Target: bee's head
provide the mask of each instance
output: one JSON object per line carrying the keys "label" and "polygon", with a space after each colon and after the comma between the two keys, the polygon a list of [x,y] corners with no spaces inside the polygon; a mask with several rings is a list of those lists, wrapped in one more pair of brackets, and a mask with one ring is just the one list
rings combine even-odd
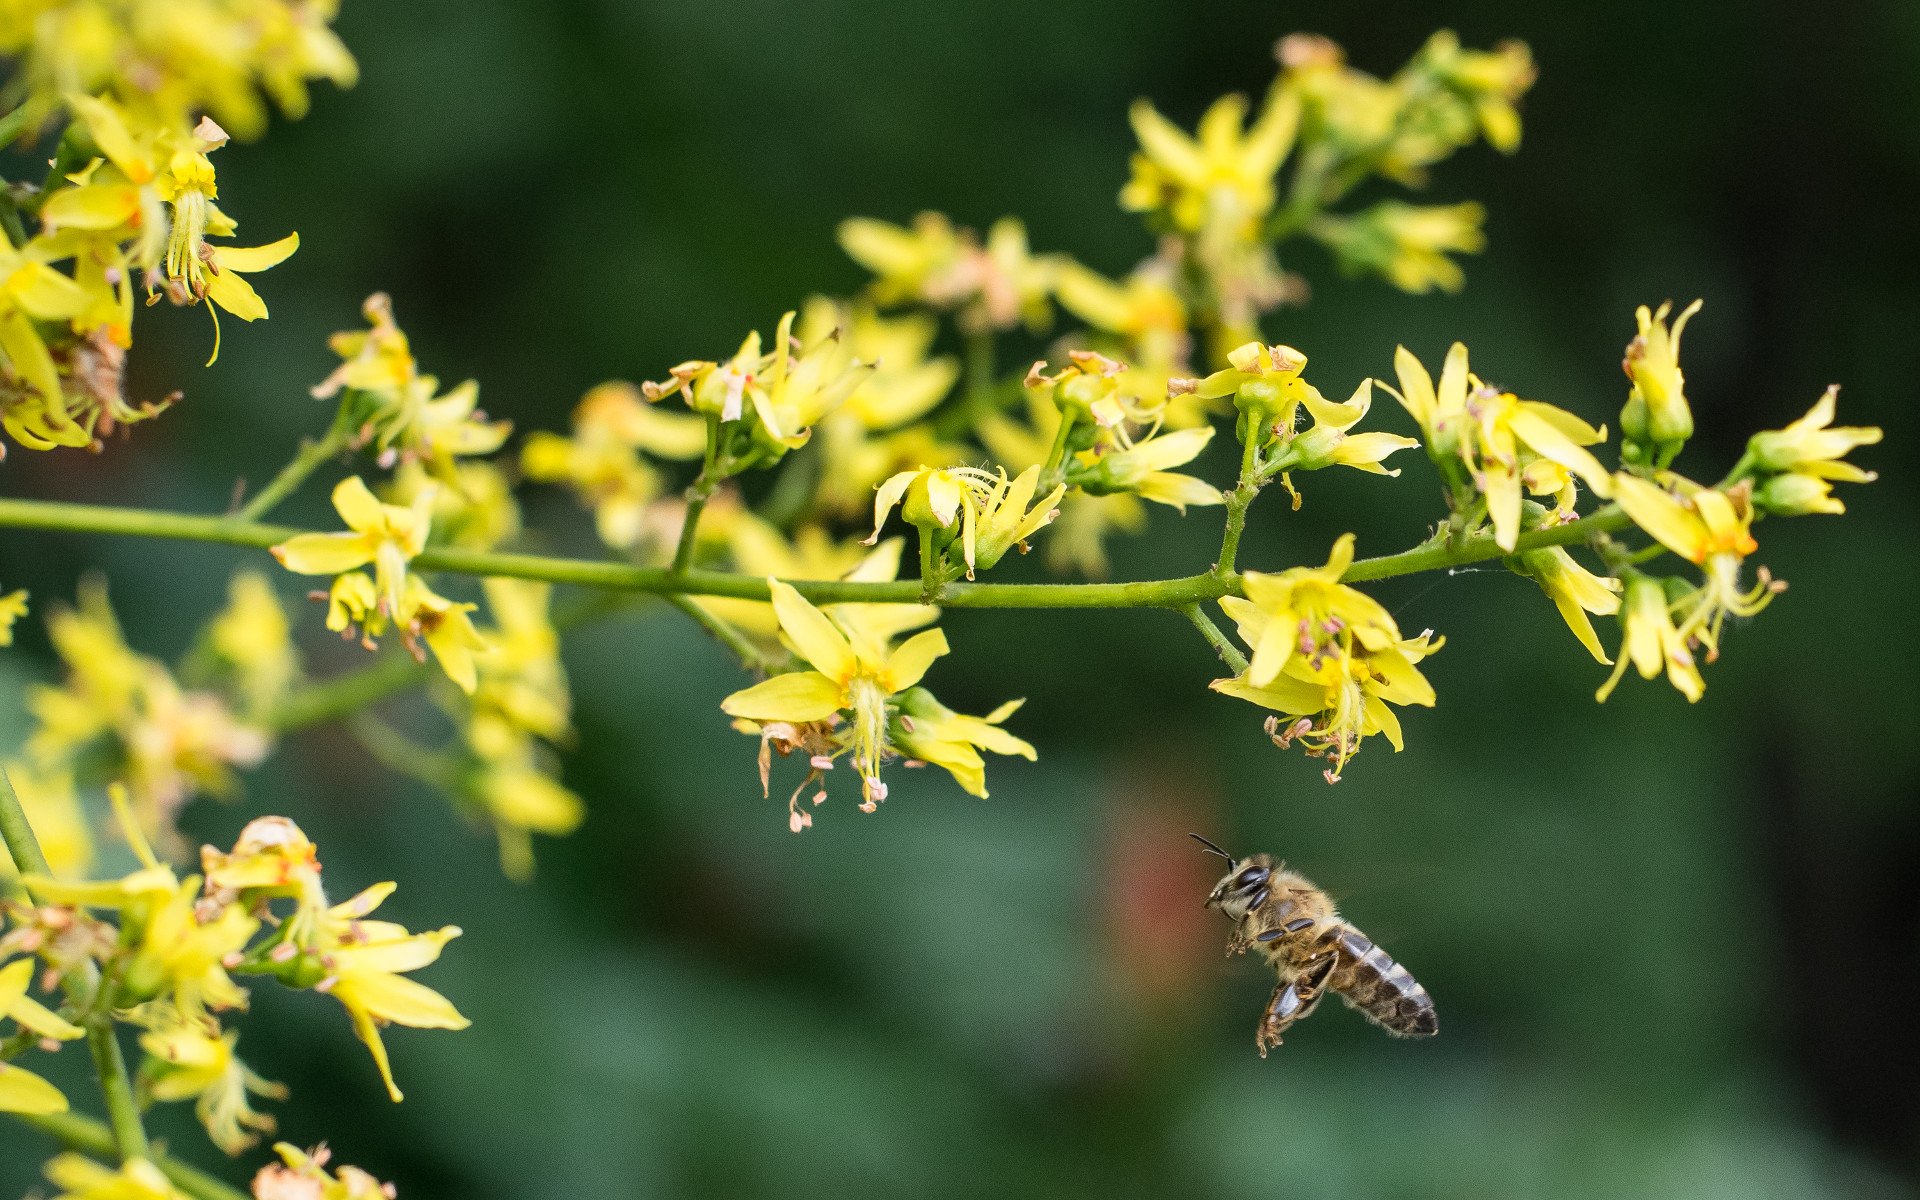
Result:
{"label": "bee's head", "polygon": [[1240,920],[1262,897],[1277,866],[1270,855],[1260,854],[1242,860],[1236,859],[1209,841],[1191,834],[1207,851],[1227,860],[1229,870],[1206,899],[1205,906],[1218,909],[1234,920]]}

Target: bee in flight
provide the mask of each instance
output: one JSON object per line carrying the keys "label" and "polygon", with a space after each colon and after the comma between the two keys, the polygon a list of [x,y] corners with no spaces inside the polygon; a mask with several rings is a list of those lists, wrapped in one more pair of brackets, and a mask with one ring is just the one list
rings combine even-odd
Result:
{"label": "bee in flight", "polygon": [[1328,989],[1394,1037],[1428,1037],[1437,1033],[1437,1017],[1431,997],[1407,970],[1340,916],[1326,892],[1263,853],[1240,861],[1198,834],[1189,834],[1207,850],[1228,861],[1228,872],[1205,901],[1237,923],[1228,945],[1229,956],[1254,948],[1263,954],[1279,980],[1256,1029],[1256,1044],[1263,1059],[1292,1024],[1310,1014]]}

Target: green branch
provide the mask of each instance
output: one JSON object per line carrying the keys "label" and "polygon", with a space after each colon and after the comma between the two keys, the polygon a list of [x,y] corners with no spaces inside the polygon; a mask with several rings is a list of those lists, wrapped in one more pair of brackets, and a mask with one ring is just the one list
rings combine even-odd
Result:
{"label": "green branch", "polygon": [[1237,676],[1248,668],[1248,659],[1232,644],[1198,604],[1189,604],[1181,609],[1229,669]]}
{"label": "green branch", "polygon": [[317,441],[304,441],[293,459],[254,497],[236,510],[235,519],[254,522],[264,516],[301,485],[316,470],[348,447],[352,435],[346,406],[342,404],[326,434]]}
{"label": "green branch", "polygon": [[[729,572],[641,567],[619,562],[429,547],[412,561],[416,570],[526,579],[615,591],[667,595],[700,595],[768,600],[768,586],[763,577]],[[141,509],[17,499],[0,499],[0,527],[181,539],[264,549],[305,531],[238,520]],[[1207,574],[1125,583],[1045,584],[947,583],[933,599],[951,608],[1175,608],[1241,593],[1238,579]],[[1354,562],[1343,577],[1346,582],[1362,582],[1486,561],[1506,555],[1488,533],[1465,536],[1456,543],[1434,539],[1406,551]],[[794,588],[813,603],[924,603],[923,585],[918,579],[882,582],[794,580]],[[1617,506],[1609,505],[1577,521],[1521,534],[1514,552],[1572,544],[1625,527],[1630,521]]]}

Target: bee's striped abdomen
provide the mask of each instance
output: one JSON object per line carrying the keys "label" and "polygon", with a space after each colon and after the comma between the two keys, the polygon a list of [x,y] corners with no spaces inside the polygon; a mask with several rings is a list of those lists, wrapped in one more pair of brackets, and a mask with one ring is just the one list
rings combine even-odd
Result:
{"label": "bee's striped abdomen", "polygon": [[1342,924],[1332,933],[1339,960],[1328,985],[1348,1003],[1394,1036],[1423,1037],[1437,1034],[1437,1016],[1432,999],[1424,987],[1401,965],[1350,925]]}

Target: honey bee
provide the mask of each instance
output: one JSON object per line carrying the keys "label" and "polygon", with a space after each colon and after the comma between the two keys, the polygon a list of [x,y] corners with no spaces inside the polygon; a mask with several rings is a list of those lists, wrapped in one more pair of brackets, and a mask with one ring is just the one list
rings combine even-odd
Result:
{"label": "honey bee", "polygon": [[1429,1037],[1437,1033],[1437,1017],[1431,997],[1407,970],[1340,916],[1329,896],[1314,884],[1263,853],[1240,861],[1200,835],[1190,834],[1209,852],[1226,859],[1230,869],[1204,902],[1237,923],[1228,945],[1228,956],[1256,948],[1274,969],[1279,980],[1256,1029],[1256,1044],[1263,1059],[1292,1024],[1310,1014],[1328,989],[1395,1037]]}

